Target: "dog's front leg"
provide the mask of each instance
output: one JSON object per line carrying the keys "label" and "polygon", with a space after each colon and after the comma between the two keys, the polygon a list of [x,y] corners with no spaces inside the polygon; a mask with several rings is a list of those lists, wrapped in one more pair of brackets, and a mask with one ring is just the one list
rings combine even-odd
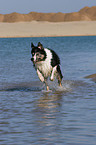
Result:
{"label": "dog's front leg", "polygon": [[47,91],[49,91],[49,87],[47,83],[47,82],[46,78],[45,80],[41,72],[37,69],[37,73],[40,80],[40,81],[45,83]]}
{"label": "dog's front leg", "polygon": [[44,78],[40,71],[37,69],[37,73],[39,78],[41,82],[44,82]]}
{"label": "dog's front leg", "polygon": [[54,79],[54,78],[57,68],[57,66],[53,67],[53,68],[50,79],[52,82]]}
{"label": "dog's front leg", "polygon": [[49,87],[47,83],[47,80],[45,80],[45,83],[47,91],[49,91]]}

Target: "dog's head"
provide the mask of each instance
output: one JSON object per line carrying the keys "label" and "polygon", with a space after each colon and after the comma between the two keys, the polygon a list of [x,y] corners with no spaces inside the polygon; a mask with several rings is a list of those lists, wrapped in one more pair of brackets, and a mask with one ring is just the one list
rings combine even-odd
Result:
{"label": "dog's head", "polygon": [[46,54],[44,50],[43,45],[39,42],[38,41],[38,46],[34,46],[34,45],[35,44],[31,43],[31,48],[32,48],[31,52],[32,56],[31,60],[34,64],[40,62],[40,61],[44,61],[46,58]]}

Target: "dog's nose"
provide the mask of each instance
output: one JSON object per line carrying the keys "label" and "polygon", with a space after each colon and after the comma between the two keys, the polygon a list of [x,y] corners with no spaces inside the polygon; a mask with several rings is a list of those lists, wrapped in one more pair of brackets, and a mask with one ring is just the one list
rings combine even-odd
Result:
{"label": "dog's nose", "polygon": [[31,58],[31,61],[34,61],[34,58]]}

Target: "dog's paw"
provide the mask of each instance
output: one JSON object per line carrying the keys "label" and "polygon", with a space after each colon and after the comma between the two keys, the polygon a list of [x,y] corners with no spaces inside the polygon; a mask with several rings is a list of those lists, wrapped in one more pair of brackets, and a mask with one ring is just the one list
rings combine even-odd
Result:
{"label": "dog's paw", "polygon": [[50,81],[54,81],[54,79],[52,78],[50,78]]}

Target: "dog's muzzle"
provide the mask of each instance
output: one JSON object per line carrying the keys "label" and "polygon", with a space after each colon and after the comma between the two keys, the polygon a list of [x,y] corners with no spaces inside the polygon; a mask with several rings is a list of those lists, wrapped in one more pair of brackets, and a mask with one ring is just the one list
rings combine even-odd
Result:
{"label": "dog's muzzle", "polygon": [[36,64],[37,61],[34,61],[34,58],[31,58],[31,62],[32,60],[33,64]]}

